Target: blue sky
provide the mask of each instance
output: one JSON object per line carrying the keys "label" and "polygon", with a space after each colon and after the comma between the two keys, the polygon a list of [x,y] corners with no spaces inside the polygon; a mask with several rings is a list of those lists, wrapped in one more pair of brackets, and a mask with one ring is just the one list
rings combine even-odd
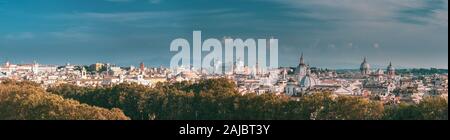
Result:
{"label": "blue sky", "polygon": [[191,39],[193,30],[201,30],[204,38],[222,38],[226,36],[234,38],[267,38],[274,37],[279,39],[280,53],[280,66],[296,66],[301,51],[305,53],[306,60],[311,66],[334,68],[357,68],[365,55],[373,66],[384,67],[391,61],[398,67],[428,67],[448,68],[448,0],[0,0],[0,62],[8,60],[18,63],[28,63],[36,60],[41,63],[50,63],[63,64],[67,62],[78,64],[86,64],[98,62],[108,62],[124,66],[135,65],[142,61],[153,66],[168,65],[173,54],[168,51],[171,40],[181,37]]}

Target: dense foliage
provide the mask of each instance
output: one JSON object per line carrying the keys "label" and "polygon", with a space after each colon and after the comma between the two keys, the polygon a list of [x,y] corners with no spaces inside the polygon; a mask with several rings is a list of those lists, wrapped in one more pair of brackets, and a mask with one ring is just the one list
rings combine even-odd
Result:
{"label": "dense foliage", "polygon": [[412,105],[402,104],[389,108],[386,109],[386,114],[384,119],[393,120],[448,120],[448,100],[447,100],[443,98],[425,98],[422,102],[416,105]]}
{"label": "dense foliage", "polygon": [[39,85],[27,82],[22,82],[18,83],[10,81],[0,83],[0,120],[125,120],[130,119],[119,109],[113,109],[109,110],[103,108],[95,107],[85,104],[80,104],[78,101],[65,99],[63,97],[45,92]]}
{"label": "dense foliage", "polygon": [[122,109],[126,115],[132,119],[141,120],[251,120],[350,120],[407,119],[431,119],[429,120],[441,119],[448,120],[448,101],[444,99],[437,99],[431,98],[426,100],[420,104],[416,105],[385,106],[379,102],[357,97],[335,97],[326,93],[322,93],[301,97],[296,101],[292,100],[287,97],[268,94],[258,96],[254,94],[241,95],[236,92],[234,83],[225,79],[215,79],[211,80],[204,80],[198,83],[194,83],[184,82],[172,84],[166,84],[160,83],[156,87],[151,88],[134,84],[123,84],[112,87],[104,88],[86,88],[69,85],[62,85],[48,89],[49,92],[80,101],[80,102],[111,109],[116,108]]}
{"label": "dense foliage", "polygon": [[392,120],[448,120],[448,100],[441,98],[426,98],[419,104],[403,104],[392,106],[386,106],[376,101],[358,97],[341,96],[337,97],[327,93],[318,93],[293,100],[288,97],[269,94],[260,95],[252,94],[241,95],[237,93],[234,83],[225,79],[212,79],[194,83],[184,82],[172,84],[160,83],[153,88],[134,84],[121,84],[116,86],[104,88],[96,88],[80,87],[67,84],[49,88],[46,92],[37,84],[29,82],[17,82],[7,81],[0,84],[0,120],[51,120],[55,119],[80,120],[122,120],[130,118],[137,120],[377,120],[381,119]]}
{"label": "dense foliage", "polygon": [[438,69],[434,68],[426,69],[421,68],[423,69],[400,69],[396,70],[396,73],[399,74],[406,74],[421,75],[425,75],[442,74],[446,74],[448,73],[448,69]]}

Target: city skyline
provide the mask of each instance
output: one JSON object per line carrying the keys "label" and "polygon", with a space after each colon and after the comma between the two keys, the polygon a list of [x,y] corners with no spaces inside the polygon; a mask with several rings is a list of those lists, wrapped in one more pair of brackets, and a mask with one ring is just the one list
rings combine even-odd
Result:
{"label": "city skyline", "polygon": [[241,1],[235,0],[208,2],[204,0],[183,1],[153,0],[69,0],[65,1],[45,0],[41,3],[35,3],[29,0],[19,1],[0,0],[0,17],[7,19],[0,23],[0,62],[10,61],[14,63],[30,63],[35,60],[44,64],[63,64],[69,62],[75,64],[89,64],[97,62],[113,63],[121,66],[138,65],[139,61],[151,66],[168,66],[172,55],[169,51],[170,42],[174,39],[182,37],[189,38],[193,30],[202,30],[207,38],[222,38],[226,36],[236,38],[266,38],[275,37],[279,39],[280,51],[280,66],[296,66],[300,53],[304,52],[308,63],[315,67],[338,69],[357,69],[365,56],[374,68],[384,68],[391,62],[398,68],[448,68],[448,0],[423,1],[419,0],[398,0],[362,1],[347,0],[337,4],[330,0],[301,1],[289,0],[272,1],[266,0],[255,0]]}
{"label": "city skyline", "polygon": [[[110,62],[99,61],[95,61],[84,63],[72,63],[68,61],[64,63],[39,63],[39,61],[35,60],[31,62],[19,62],[11,61],[10,59],[6,59],[3,63],[0,63],[0,67],[8,64],[27,65],[39,64],[39,65],[60,66],[68,65],[77,66],[89,66],[97,64],[106,64],[117,67],[121,67],[124,68],[133,66],[134,67],[141,67],[143,64],[145,67],[152,68],[159,68],[157,67],[169,68],[168,66],[162,65],[146,65],[146,63],[142,61],[133,63],[129,65],[123,65],[117,64]],[[439,69],[443,69],[448,70],[448,68],[428,67],[429,68],[423,67],[406,67],[394,65],[395,64],[391,61],[387,61],[389,62],[384,65],[385,64],[371,64],[367,57],[362,57],[364,58],[360,61],[369,63],[370,67],[370,70],[385,69],[387,69],[387,67],[392,66],[399,70],[402,69],[428,69],[432,68]],[[304,63],[310,66],[315,68],[335,70],[359,70],[360,68],[361,63],[349,68],[340,68],[324,67],[320,67],[314,66],[314,64],[311,65],[310,63]],[[281,66],[278,68],[289,68],[287,67],[293,68],[297,67],[298,63],[297,61],[297,64],[289,66]],[[232,63],[238,63],[239,60],[237,60]],[[244,64],[245,67],[249,66],[246,64]],[[310,62],[307,60],[305,60],[305,62]]]}

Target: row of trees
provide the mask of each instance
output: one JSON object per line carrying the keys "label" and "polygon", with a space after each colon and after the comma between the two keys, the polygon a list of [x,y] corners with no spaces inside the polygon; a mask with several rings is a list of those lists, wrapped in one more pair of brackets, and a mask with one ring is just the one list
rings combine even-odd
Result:
{"label": "row of trees", "polygon": [[28,82],[19,82],[7,81],[0,84],[0,120],[128,120],[129,118],[119,109],[108,109],[95,107],[85,104],[81,104],[75,100],[64,99],[62,96],[48,93],[36,84]]}
{"label": "row of trees", "polygon": [[441,69],[433,68],[427,69],[421,68],[423,69],[400,69],[396,70],[396,73],[399,74],[406,74],[423,75],[427,75],[440,74],[444,74],[448,73],[448,69]]}
{"label": "row of trees", "polygon": [[364,98],[343,96],[335,97],[330,94],[325,93],[321,93],[308,96],[300,97],[298,101],[293,101],[287,97],[268,94],[258,96],[254,94],[239,95],[236,89],[234,83],[225,79],[212,79],[201,81],[197,83],[184,82],[172,84],[159,83],[156,87],[151,88],[134,84],[123,84],[106,88],[91,88],[79,87],[72,85],[62,85],[48,89],[48,92],[79,101],[87,104],[111,109],[116,108],[122,109],[126,115],[132,119],[139,120],[254,120],[377,120],[381,119],[396,120],[418,120],[425,119],[434,120],[439,119],[448,120],[448,100],[440,98],[427,98],[422,103],[415,105],[409,105],[403,104],[396,106],[385,106],[379,102],[370,100]]}
{"label": "row of trees", "polygon": [[390,106],[386,108],[385,115],[384,119],[391,120],[448,120],[448,100],[443,98],[437,97],[431,98],[433,97],[428,97],[430,98],[425,98],[423,101],[418,104],[411,105],[407,104],[402,104],[395,106]]}

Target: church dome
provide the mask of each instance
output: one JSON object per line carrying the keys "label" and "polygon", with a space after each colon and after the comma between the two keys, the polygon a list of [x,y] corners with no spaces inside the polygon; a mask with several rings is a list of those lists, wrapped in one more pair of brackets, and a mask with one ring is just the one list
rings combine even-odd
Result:
{"label": "church dome", "polygon": [[306,74],[307,70],[307,66],[305,65],[301,65],[297,66],[297,67],[295,71],[295,74],[300,75],[302,75]]}
{"label": "church dome", "polygon": [[388,71],[395,71],[395,69],[392,65],[392,64],[391,62],[387,68]]}
{"label": "church dome", "polygon": [[360,68],[361,74],[364,75],[369,75],[371,73],[370,70],[370,64],[368,63],[366,58],[364,58],[364,60],[361,65]]}
{"label": "church dome", "polygon": [[391,62],[387,68],[387,71],[388,75],[392,77],[393,76],[395,76],[395,69],[392,64]]}
{"label": "church dome", "polygon": [[295,70],[295,74],[298,75],[306,75],[308,68],[309,67],[305,64],[303,54],[301,54],[300,62],[296,69]]}
{"label": "church dome", "polygon": [[300,87],[305,87],[307,88],[312,87],[316,85],[318,85],[318,80],[314,77],[313,77],[308,74],[309,75],[304,76],[299,82]]}
{"label": "church dome", "polygon": [[361,70],[365,70],[370,69],[370,65],[367,61],[365,57],[364,60],[361,65]]}

